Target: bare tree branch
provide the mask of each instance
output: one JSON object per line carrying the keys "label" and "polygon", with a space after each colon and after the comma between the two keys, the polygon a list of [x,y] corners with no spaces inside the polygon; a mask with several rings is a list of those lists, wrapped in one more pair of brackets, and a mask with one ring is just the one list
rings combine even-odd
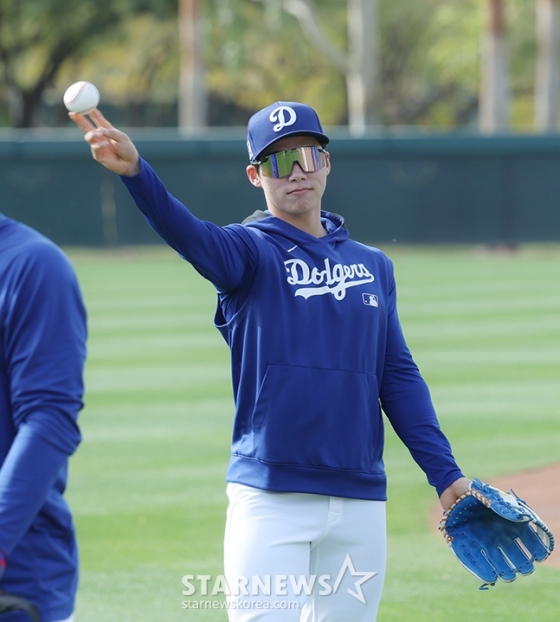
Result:
{"label": "bare tree branch", "polygon": [[302,29],[308,39],[320,48],[323,52],[338,68],[344,72],[348,70],[349,61],[347,55],[331,44],[321,32],[318,26],[314,13],[314,9],[311,0],[283,0],[282,6],[286,12],[296,17],[300,23]]}

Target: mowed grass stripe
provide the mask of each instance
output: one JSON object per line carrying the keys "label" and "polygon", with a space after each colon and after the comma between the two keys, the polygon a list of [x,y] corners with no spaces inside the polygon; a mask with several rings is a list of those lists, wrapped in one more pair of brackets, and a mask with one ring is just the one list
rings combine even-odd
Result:
{"label": "mowed grass stripe", "polygon": [[[74,250],[70,253],[79,275],[89,312],[90,333],[86,404],[81,420],[84,441],[72,461],[68,497],[74,510],[81,545],[82,577],[77,613],[80,622],[167,621],[226,622],[224,610],[182,610],[181,576],[188,573],[218,575],[222,568],[222,545],[226,503],[224,478],[228,460],[233,410],[228,349],[212,324],[217,294],[190,266],[164,247],[107,251]],[[451,439],[457,459],[470,476],[491,477],[559,460],[560,426],[557,408],[560,396],[560,253],[559,247],[524,247],[519,253],[500,255],[469,248],[386,248],[395,263],[401,320],[413,354],[429,384],[443,427]],[[483,611],[483,620],[510,621],[512,610],[527,620],[555,621],[560,607],[559,570],[540,566],[534,575],[484,593],[477,590],[478,582],[461,567],[438,535],[431,533],[427,517],[436,498],[432,489],[388,424],[385,458],[389,479],[389,568],[379,622],[471,621],[473,602]]]}

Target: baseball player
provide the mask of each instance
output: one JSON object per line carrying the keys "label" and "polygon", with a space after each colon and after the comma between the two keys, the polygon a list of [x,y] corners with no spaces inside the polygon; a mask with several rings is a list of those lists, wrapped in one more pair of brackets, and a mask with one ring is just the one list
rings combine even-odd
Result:
{"label": "baseball player", "polygon": [[[64,494],[67,479],[68,457],[74,452],[80,441],[77,419],[82,403],[86,332],[86,316],[75,274],[66,256],[51,242],[34,230],[0,214],[0,612],[21,609],[21,604],[9,594],[15,594],[33,603],[40,612],[43,622],[71,622],[78,579],[78,559],[73,521]],[[29,622],[29,614],[23,609],[0,618],[12,622]]]}
{"label": "baseball player", "polygon": [[225,539],[225,571],[228,587],[228,616],[232,622],[372,621],[376,618],[386,566],[386,476],[383,463],[383,411],[436,490],[445,509],[467,490],[469,481],[464,477],[439,426],[426,385],[406,345],[398,319],[392,262],[379,250],[352,240],[341,216],[321,210],[321,201],[332,165],[326,146],[329,141],[313,108],[297,102],[277,102],[253,115],[248,124],[249,165],[246,170],[250,183],[264,192],[267,211],[246,223],[222,227],[200,220],[168,192],[150,166],[141,158],[127,135],[116,129],[96,110],[90,115],[93,122],[75,113],[69,115],[86,133],[94,159],[120,175],[141,212],[162,238],[217,288],[215,323],[231,350],[232,376],[236,410],[227,480],[228,506]]}

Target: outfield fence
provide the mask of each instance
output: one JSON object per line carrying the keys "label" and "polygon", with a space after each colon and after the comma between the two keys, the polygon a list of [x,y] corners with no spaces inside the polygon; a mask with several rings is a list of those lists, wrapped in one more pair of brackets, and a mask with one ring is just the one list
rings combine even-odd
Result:
{"label": "outfield fence", "polygon": [[[512,245],[527,242],[560,242],[560,134],[484,136],[465,134],[413,135],[393,133],[373,134],[356,140],[340,129],[332,128],[330,149],[333,166],[323,207],[344,216],[353,237],[364,242],[419,244],[423,243]],[[159,239],[144,222],[117,177],[93,162],[80,132],[72,127],[59,130],[6,130],[0,133],[0,211],[29,224],[63,245],[100,246],[159,243]],[[244,171],[247,161],[243,128],[209,130],[197,136],[184,137],[173,129],[129,130],[142,155],[152,164],[172,192],[200,217],[221,224],[239,221],[264,204],[262,194],[248,183]]]}

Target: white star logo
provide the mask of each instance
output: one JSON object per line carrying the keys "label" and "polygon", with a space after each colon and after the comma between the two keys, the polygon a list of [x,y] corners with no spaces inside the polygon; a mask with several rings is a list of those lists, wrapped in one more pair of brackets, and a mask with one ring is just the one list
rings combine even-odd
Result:
{"label": "white star logo", "polygon": [[348,553],[343,563],[333,587],[333,593],[336,593],[341,583],[347,568],[353,577],[362,577],[355,581],[355,592],[348,588],[347,592],[365,605],[366,601],[362,589],[362,585],[377,574],[377,572],[360,572],[355,570],[353,563],[349,554]]}

